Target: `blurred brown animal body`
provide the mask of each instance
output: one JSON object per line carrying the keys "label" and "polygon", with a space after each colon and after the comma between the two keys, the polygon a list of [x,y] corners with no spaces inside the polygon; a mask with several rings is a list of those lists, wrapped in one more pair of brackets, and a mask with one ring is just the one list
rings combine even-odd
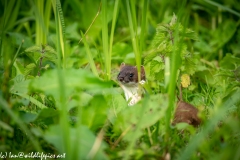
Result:
{"label": "blurred brown animal body", "polygon": [[174,125],[178,123],[188,123],[189,125],[193,125],[195,127],[199,126],[201,122],[200,118],[198,116],[198,109],[193,106],[190,104],[183,101],[179,101],[177,104],[177,107],[175,111],[174,119],[172,124]]}

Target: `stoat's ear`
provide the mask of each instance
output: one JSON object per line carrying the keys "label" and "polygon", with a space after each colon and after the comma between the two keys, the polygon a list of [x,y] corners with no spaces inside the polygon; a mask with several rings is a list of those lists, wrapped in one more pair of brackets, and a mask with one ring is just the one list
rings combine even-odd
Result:
{"label": "stoat's ear", "polygon": [[141,65],[141,72],[144,73],[145,73],[145,69],[143,65]]}
{"label": "stoat's ear", "polygon": [[125,63],[123,61],[120,66],[120,70],[122,70],[122,69],[125,65]]}
{"label": "stoat's ear", "polygon": [[145,74],[145,70],[143,65],[141,65],[141,80],[146,80]]}
{"label": "stoat's ear", "polygon": [[[141,73],[144,73],[145,75],[145,70],[143,65],[141,65]],[[134,66],[134,68],[137,68],[137,66]]]}

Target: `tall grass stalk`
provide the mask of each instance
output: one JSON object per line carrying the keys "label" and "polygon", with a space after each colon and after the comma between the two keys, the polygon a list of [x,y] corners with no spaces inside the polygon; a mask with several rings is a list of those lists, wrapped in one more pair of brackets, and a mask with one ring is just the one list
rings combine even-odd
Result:
{"label": "tall grass stalk", "polygon": [[49,27],[50,21],[52,10],[51,1],[47,0],[46,0],[45,4],[44,17],[44,23],[46,27],[46,39],[47,37],[47,36],[49,32]]}
{"label": "tall grass stalk", "polygon": [[138,35],[138,31],[137,20],[136,11],[135,6],[136,8],[136,2],[135,0],[131,0],[129,5],[129,1],[127,0],[126,0],[127,10],[127,12],[129,24],[131,35],[132,43],[135,55],[136,63],[138,70],[138,78],[140,81],[141,65],[141,57],[144,46],[145,35],[146,31],[147,13],[148,5],[149,1],[147,0],[143,0],[142,3],[143,10],[142,13],[140,38]]}
{"label": "tall grass stalk", "polygon": [[[180,40],[179,30],[179,26],[180,20],[182,20],[185,5],[186,5],[186,1],[182,1],[179,9],[179,13],[177,14],[176,31],[175,33],[170,33],[170,39],[172,39],[173,50],[171,54],[170,55],[170,70],[169,83],[167,86],[167,92],[169,96],[169,104],[166,115],[166,134],[165,141],[168,145],[171,133],[170,126],[171,117],[173,108],[175,107],[175,103],[176,93],[175,91],[176,89],[178,69],[179,71],[181,64],[181,53],[183,44]],[[186,26],[186,23],[183,25]],[[185,15],[186,17],[188,16],[186,15]],[[185,26],[184,29],[186,28]]]}
{"label": "tall grass stalk", "polygon": [[88,44],[86,41],[86,39],[83,33],[81,32],[82,41],[83,41],[87,55],[90,66],[92,71],[94,75],[98,77],[99,76],[97,70],[97,69],[94,62],[93,57]]}
{"label": "tall grass stalk", "polygon": [[[170,56],[170,72],[168,88],[169,101],[169,105],[167,110],[166,119],[166,133],[170,134],[170,127],[171,113],[174,107],[176,94],[175,94],[177,79],[177,72],[180,66],[180,61],[181,57],[180,56],[181,52],[182,44],[179,44],[179,46],[176,45],[178,44],[173,44],[173,51]],[[174,34],[174,41],[178,41],[179,37],[178,33],[178,29],[176,29],[176,34]],[[180,50],[176,51],[178,46]],[[166,139],[167,137],[166,141],[168,141],[168,137],[169,138],[167,135]],[[177,24],[178,26],[178,23]]]}
{"label": "tall grass stalk", "polygon": [[6,31],[12,29],[15,25],[19,14],[19,10],[21,3],[21,1],[15,0],[10,0],[12,1],[5,0],[4,5],[4,18],[5,16],[4,21],[4,25],[5,23],[4,30]]}
{"label": "tall grass stalk", "polygon": [[110,64],[110,71],[111,69],[111,62],[112,52],[113,40],[115,27],[118,14],[119,6],[119,0],[116,0],[114,5],[113,16],[111,30],[110,38],[109,49]]}
{"label": "tall grass stalk", "polygon": [[[14,54],[15,50],[15,47],[12,47],[8,41],[10,36],[5,36],[7,32],[8,31],[13,28],[16,23],[19,12],[20,4],[21,4],[20,1],[14,1],[16,0],[10,1],[4,0],[6,1],[2,2],[4,4],[4,8],[3,15],[0,20],[1,31],[0,42],[0,58],[3,65],[4,69],[3,80],[1,86],[3,97],[9,102],[10,102],[9,83],[12,71],[12,66],[14,62],[14,60],[18,54],[20,49],[22,45],[22,42],[15,55]],[[11,58],[14,56],[14,58],[14,59]]]}
{"label": "tall grass stalk", "polygon": [[142,54],[142,52],[144,48],[146,31],[147,27],[146,29],[147,21],[147,13],[149,2],[149,0],[143,0],[142,3],[143,1],[142,5],[143,9],[142,14],[141,31],[140,36],[140,40],[139,49],[141,56]]}
{"label": "tall grass stalk", "polygon": [[56,40],[57,38],[56,48],[60,50],[58,50],[58,67],[61,68],[61,67],[65,68],[66,64],[65,63],[65,40],[64,42],[65,36],[64,37],[65,31],[64,32],[65,27],[63,15],[60,1],[58,0],[52,0],[52,2],[55,18],[56,30],[57,36]]}
{"label": "tall grass stalk", "polygon": [[108,28],[107,11],[107,0],[102,0],[102,38],[103,48],[103,52],[105,60],[105,67],[107,75],[107,77],[108,81],[111,77],[111,56],[110,58],[108,43],[109,43],[108,38]]}
{"label": "tall grass stalk", "polygon": [[140,74],[141,58],[141,54],[139,50],[139,46],[138,39],[136,21],[135,4],[135,0],[131,0],[129,5],[129,0],[126,0],[127,12],[128,19],[129,25],[131,36],[133,48],[135,56],[137,68],[138,68],[138,78],[140,81]]}
{"label": "tall grass stalk", "polygon": [[[141,67],[141,54],[142,52],[144,39],[146,27],[147,11],[148,5],[148,1],[143,1],[143,9],[141,31],[140,39],[140,43],[139,45],[139,40],[137,28],[136,12],[135,8],[136,4],[135,0],[131,0],[129,4],[129,0],[126,0],[127,12],[128,19],[131,36],[133,48],[135,55],[136,62],[138,70],[138,78],[140,81]],[[124,158],[125,160],[129,159],[130,154],[137,140],[137,137],[133,137],[131,141],[126,150],[127,153]],[[132,131],[137,133],[139,130],[139,124],[141,124],[141,120],[143,120],[140,118],[136,127],[136,128]],[[141,112],[139,116],[141,118],[144,113],[144,107],[147,101],[146,99],[143,103],[143,106]]]}
{"label": "tall grass stalk", "polygon": [[19,1],[14,0],[10,1],[6,0],[3,2],[4,6],[4,10],[2,20],[0,25],[1,27],[1,31],[0,44],[0,48],[1,56],[4,57],[2,47],[3,47],[2,44],[5,36],[4,34],[10,29],[14,26],[17,20],[16,20],[19,13],[19,10],[21,2]]}
{"label": "tall grass stalk", "polygon": [[80,148],[81,140],[82,140],[81,137],[81,132],[82,116],[82,109],[81,98],[81,94],[79,94],[78,99],[79,97],[78,102],[79,102],[77,110],[78,112],[78,116],[77,114],[78,120],[76,124],[76,130],[75,134],[77,135],[73,135],[76,137],[77,143],[73,144],[72,153],[72,159],[80,159],[81,155],[81,146]]}
{"label": "tall grass stalk", "polygon": [[44,15],[44,0],[40,1],[35,1],[33,6],[36,18],[35,17],[36,23],[36,44],[39,45],[46,44],[46,34],[47,36],[46,27],[43,19]]}
{"label": "tall grass stalk", "polygon": [[4,98],[9,102],[9,105],[11,105],[10,100],[11,94],[9,88],[10,90],[9,84],[10,78],[12,74],[12,69],[17,58],[20,52],[20,48],[21,49],[24,42],[24,41],[23,39],[21,43],[18,48],[18,49],[13,58],[12,58],[11,54],[12,54],[10,49],[10,53],[9,55],[9,50],[5,51],[5,53],[8,53],[4,55],[4,61],[10,62],[11,63],[6,63],[5,68],[4,67],[5,71],[3,84],[2,86]]}
{"label": "tall grass stalk", "polygon": [[238,12],[230,8],[225,5],[225,6],[216,2],[209,0],[203,0],[206,2],[223,10],[228,11],[228,12],[237,16],[240,17],[240,12]]}
{"label": "tall grass stalk", "polygon": [[50,22],[51,10],[52,10],[51,5],[51,1],[46,0],[46,1],[43,0],[41,1],[30,2],[33,4],[33,8],[35,13],[36,19],[35,17],[36,23],[36,38],[35,40],[37,45],[42,45],[47,44],[48,27]]}
{"label": "tall grass stalk", "polygon": [[61,9],[61,5],[59,0],[52,0],[52,4],[54,9],[55,18],[56,32],[57,38],[56,45],[58,56],[58,64],[59,62],[58,68],[58,72],[59,98],[61,102],[61,106],[59,106],[60,110],[60,125],[62,129],[63,136],[62,137],[64,145],[64,149],[66,152],[66,154],[70,160],[72,155],[71,152],[70,135],[70,127],[68,122],[69,122],[68,118],[66,102],[67,102],[66,98],[65,89],[66,89],[65,84],[64,70],[61,69],[61,67],[64,62],[63,63],[64,57],[64,36],[63,32],[62,21],[64,19],[60,19],[60,15],[62,15]]}

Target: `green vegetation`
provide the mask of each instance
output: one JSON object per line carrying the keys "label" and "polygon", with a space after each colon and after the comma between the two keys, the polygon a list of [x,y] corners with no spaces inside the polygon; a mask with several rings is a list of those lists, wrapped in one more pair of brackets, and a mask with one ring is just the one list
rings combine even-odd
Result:
{"label": "green vegetation", "polygon": [[[178,159],[182,160],[191,159],[240,159],[240,29],[240,2],[233,0],[221,0],[217,1],[203,0],[182,1],[156,0],[73,0],[69,1],[51,0],[1,0],[0,5],[0,141],[0,159],[11,159],[5,153],[17,154],[23,151],[29,160],[34,158],[30,156],[30,152],[61,156],[66,159]],[[147,92],[141,102],[132,107],[128,107],[121,89],[116,80],[121,62],[134,65],[140,69],[141,64],[145,66],[148,81],[145,85]],[[197,129],[185,124],[171,125],[183,74],[190,78],[190,85],[182,89],[182,99],[198,108],[203,122]]]}

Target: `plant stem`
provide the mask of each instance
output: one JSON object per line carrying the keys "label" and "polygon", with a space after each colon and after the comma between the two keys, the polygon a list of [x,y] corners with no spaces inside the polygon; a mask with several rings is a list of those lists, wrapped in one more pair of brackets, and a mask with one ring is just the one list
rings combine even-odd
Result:
{"label": "plant stem", "polygon": [[64,70],[61,69],[61,66],[64,66],[64,42],[63,44],[64,40],[63,30],[61,24],[62,24],[60,19],[61,5],[59,0],[52,0],[52,4],[54,9],[55,17],[56,32],[57,38],[56,46],[58,55],[58,67],[57,71],[59,90],[59,98],[61,102],[59,108],[61,108],[60,113],[61,116],[60,121],[60,125],[62,129],[63,133],[63,137],[62,137],[64,144],[64,149],[66,153],[69,157],[67,158],[71,159],[72,154],[71,153],[71,145],[69,140],[70,138],[70,127],[68,121],[68,115],[66,103],[66,99],[65,88],[66,90],[65,83]]}
{"label": "plant stem", "polygon": [[[114,6],[113,17],[111,31],[110,37],[109,48],[110,66],[108,66],[110,71],[111,71],[111,64],[112,52],[113,40],[115,27],[118,14],[119,2],[119,0],[116,0]],[[109,73],[110,75],[110,72]]]}
{"label": "plant stem", "polygon": [[103,50],[105,61],[105,68],[107,75],[107,79],[108,81],[111,77],[111,58],[109,54],[108,39],[108,29],[107,12],[107,0],[102,0],[102,36]]}
{"label": "plant stem", "polygon": [[97,70],[97,69],[94,62],[93,57],[87,42],[86,43],[86,39],[82,32],[81,33],[82,39],[84,44],[88,59],[91,69],[94,75],[98,77],[99,76]]}

